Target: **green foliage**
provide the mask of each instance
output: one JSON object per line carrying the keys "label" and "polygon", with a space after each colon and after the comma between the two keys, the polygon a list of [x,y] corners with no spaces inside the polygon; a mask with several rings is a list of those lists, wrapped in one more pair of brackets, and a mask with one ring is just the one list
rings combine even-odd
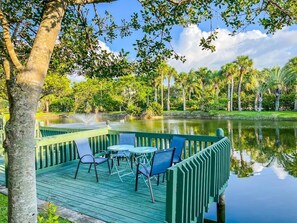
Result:
{"label": "green foliage", "polygon": [[8,210],[8,201],[7,196],[4,195],[0,193],[0,222],[8,222],[8,216],[7,218]]}
{"label": "green foliage", "polygon": [[59,223],[59,217],[57,214],[56,216],[57,206],[51,203],[48,203],[46,210],[46,216],[38,216],[38,222],[41,223]]}
{"label": "green foliage", "polygon": [[150,110],[151,111],[153,116],[159,116],[163,115],[163,110],[162,106],[158,103],[156,102],[152,102],[149,106],[147,110],[147,114]]}
{"label": "green foliage", "polygon": [[136,117],[140,116],[142,112],[142,109],[141,108],[134,105],[129,105],[127,109],[126,108],[126,113],[129,115]]}

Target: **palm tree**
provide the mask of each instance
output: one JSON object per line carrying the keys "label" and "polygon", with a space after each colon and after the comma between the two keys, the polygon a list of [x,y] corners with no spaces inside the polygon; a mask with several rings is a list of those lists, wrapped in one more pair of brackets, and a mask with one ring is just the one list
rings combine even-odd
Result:
{"label": "palm tree", "polygon": [[290,59],[288,63],[284,66],[288,67],[288,69],[292,69],[294,73],[295,77],[294,86],[295,84],[295,95],[294,110],[297,111],[297,57],[293,57],[295,58]]}
{"label": "palm tree", "polygon": [[227,79],[228,84],[228,88],[227,92],[228,96],[228,102],[227,109],[228,111],[232,111],[233,109],[233,101],[234,83],[234,77],[238,72],[238,67],[233,63],[226,63],[221,69],[223,73]]}
{"label": "palm tree", "polygon": [[182,89],[183,106],[183,111],[187,110],[186,109],[186,89],[188,81],[188,78],[189,76],[186,72],[183,72],[179,73],[176,77],[176,84],[180,84]]}
{"label": "palm tree", "polygon": [[171,67],[169,67],[167,75],[168,88],[167,89],[167,110],[170,111],[170,86],[171,78],[174,77],[172,78],[176,77],[177,71],[176,72],[175,68]]}
{"label": "palm tree", "polygon": [[269,84],[276,87],[275,94],[276,99],[275,100],[275,111],[279,111],[279,101],[282,90],[286,90],[287,85],[288,85],[295,82],[293,81],[296,81],[296,74],[294,71],[294,70],[287,68],[289,67],[284,66],[283,68],[277,67],[275,67],[267,71],[270,77]]}
{"label": "palm tree", "polygon": [[166,62],[162,62],[159,66],[157,70],[158,74],[159,73],[161,77],[161,104],[163,110],[164,108],[164,87],[163,80],[164,82],[164,77],[167,75],[169,68],[168,64]]}
{"label": "palm tree", "polygon": [[247,74],[247,73],[253,69],[253,63],[252,59],[251,59],[247,56],[238,56],[236,59],[235,63],[236,63],[239,69],[239,75],[238,92],[238,111],[240,111],[242,110],[241,105],[241,89],[243,80],[243,76]]}
{"label": "palm tree", "polygon": [[199,70],[195,72],[197,79],[200,83],[201,87],[201,101],[202,101],[201,105],[201,109],[202,111],[204,110],[205,102],[205,88],[207,84],[208,84],[211,77],[212,71],[210,70],[206,67],[202,67],[198,69]]}

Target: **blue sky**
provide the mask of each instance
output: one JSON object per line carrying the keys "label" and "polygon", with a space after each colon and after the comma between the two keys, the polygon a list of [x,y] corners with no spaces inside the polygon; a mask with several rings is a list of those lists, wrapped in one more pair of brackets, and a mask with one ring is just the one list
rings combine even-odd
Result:
{"label": "blue sky", "polygon": [[[291,28],[286,28],[275,33],[275,35],[267,35],[263,29],[257,25],[250,26],[244,31],[233,37],[230,36],[230,31],[228,31],[222,22],[217,21],[213,23],[213,27],[219,27],[219,37],[215,43],[217,49],[215,53],[211,53],[208,51],[202,51],[199,45],[199,39],[203,36],[208,36],[210,29],[210,22],[205,22],[198,26],[194,25],[188,28],[175,28],[172,34],[173,38],[172,44],[176,52],[182,55],[186,56],[187,62],[183,63],[176,61],[167,61],[180,72],[184,71],[188,72],[192,68],[196,69],[205,66],[214,69],[218,69],[225,63],[234,61],[237,56],[242,55],[249,55],[254,61],[255,68],[261,69],[265,67],[272,67],[276,65],[282,66],[291,58],[297,55],[297,32],[295,27]],[[118,20],[122,18],[128,18],[132,13],[141,9],[140,4],[135,0],[120,0],[110,3],[99,4],[98,9],[100,14],[107,10]],[[114,52],[118,52],[123,48],[127,51],[131,51],[131,60],[136,56],[132,45],[139,36],[139,32],[135,34],[124,39],[117,39],[112,44],[105,43],[107,48]]]}

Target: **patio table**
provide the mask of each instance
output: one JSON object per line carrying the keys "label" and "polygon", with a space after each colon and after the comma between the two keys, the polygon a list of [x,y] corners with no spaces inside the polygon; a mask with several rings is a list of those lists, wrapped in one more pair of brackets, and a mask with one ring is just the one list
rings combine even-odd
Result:
{"label": "patio table", "polygon": [[139,162],[139,161],[143,163],[149,164],[150,163],[150,159],[148,159],[147,155],[152,153],[158,150],[157,149],[156,147],[135,147],[128,150],[130,151],[130,152],[135,155],[136,161]]}
{"label": "patio table", "polygon": [[[123,177],[127,175],[134,174],[129,161],[126,157],[126,167],[122,169],[119,169],[116,163],[112,167],[111,171],[111,175],[116,174],[117,174],[120,180],[123,181],[122,178]],[[132,145],[126,145],[122,144],[124,145],[115,145],[107,147],[107,150],[111,152],[129,151],[135,147]],[[112,153],[111,155],[111,160],[112,158]]]}

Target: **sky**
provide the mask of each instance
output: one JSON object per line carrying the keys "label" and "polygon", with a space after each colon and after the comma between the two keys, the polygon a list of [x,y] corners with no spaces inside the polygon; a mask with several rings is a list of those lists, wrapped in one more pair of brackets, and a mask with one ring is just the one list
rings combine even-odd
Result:
{"label": "sky", "polygon": [[[273,67],[277,65],[282,66],[291,58],[297,56],[297,28],[285,28],[277,32],[273,35],[267,35],[261,26],[254,25],[249,27],[244,31],[234,36],[230,36],[231,32],[225,27],[223,23],[219,22],[214,26],[218,28],[218,38],[215,42],[216,50],[213,54],[212,52],[203,50],[199,46],[199,41],[201,37],[209,35],[210,24],[206,22],[198,26],[194,25],[187,28],[175,28],[172,34],[173,40],[171,44],[177,53],[185,56],[187,61],[183,63],[179,61],[172,60],[167,62],[171,65],[179,72],[183,71],[187,72],[192,68],[197,69],[200,67],[207,67],[213,70],[218,69],[223,65],[227,63],[235,60],[237,56],[246,55],[253,59],[255,68],[259,69]],[[104,10],[108,10],[114,15],[115,19],[127,18],[135,11],[140,11],[140,4],[135,0],[119,0],[108,4],[99,4],[99,12],[103,13]],[[133,44],[139,35],[137,33],[124,39],[118,39],[112,43],[103,43],[105,47],[114,52],[118,52],[123,48],[131,52],[130,56],[133,61],[136,54],[133,49]]]}

